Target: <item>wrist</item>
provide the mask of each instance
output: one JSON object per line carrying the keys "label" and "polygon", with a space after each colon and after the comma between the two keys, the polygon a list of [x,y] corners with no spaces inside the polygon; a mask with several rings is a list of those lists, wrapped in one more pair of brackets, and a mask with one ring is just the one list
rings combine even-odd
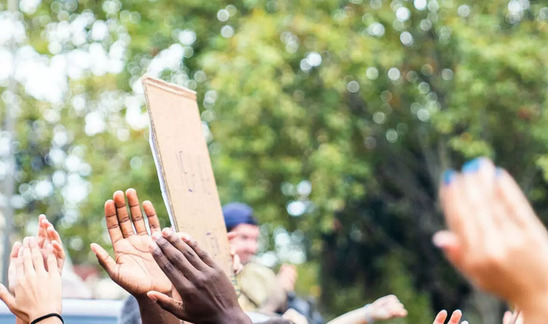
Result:
{"label": "wrist", "polygon": [[367,304],[363,307],[364,313],[364,318],[367,324],[371,324],[375,322],[375,318],[373,317],[372,310],[372,306],[371,304]]}
{"label": "wrist", "polygon": [[219,320],[215,321],[215,323],[222,324],[234,324],[232,323],[251,324],[252,322],[251,320],[240,307],[239,309],[234,309],[227,312],[221,316],[220,316]]}
{"label": "wrist", "polygon": [[37,316],[31,315],[33,316],[29,316],[29,323],[34,324],[54,324],[63,323],[63,321],[60,312],[53,312],[49,313],[45,313]]}

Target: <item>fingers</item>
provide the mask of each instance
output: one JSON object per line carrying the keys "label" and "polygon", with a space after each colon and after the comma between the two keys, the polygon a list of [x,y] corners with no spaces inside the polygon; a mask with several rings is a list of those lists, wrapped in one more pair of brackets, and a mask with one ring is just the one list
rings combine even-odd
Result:
{"label": "fingers", "polygon": [[160,232],[161,230],[159,220],[154,207],[151,202],[147,200],[148,201],[144,201],[142,205],[145,213],[147,217],[150,230],[151,234],[156,232]]}
{"label": "fingers", "polygon": [[146,228],[145,222],[143,217],[139,201],[136,190],[132,188],[126,190],[126,195],[128,200],[128,204],[130,208],[131,219],[133,220],[133,224],[138,235],[148,235]]}
{"label": "fingers", "polygon": [[54,252],[57,258],[63,260],[67,257],[66,256],[64,249],[63,249],[61,241],[54,240],[50,242],[54,250]]}
{"label": "fingers", "polygon": [[18,256],[19,251],[22,246],[20,242],[16,241],[18,242],[15,242],[10,253],[10,259],[12,259],[12,260]]}
{"label": "fingers", "polygon": [[[182,257],[194,268],[199,271],[201,271],[208,267],[203,262],[197,255],[192,248],[191,248],[182,240],[180,235],[173,231],[169,228],[165,228],[162,232],[162,236],[176,249],[180,252],[179,254],[167,253],[164,249],[164,253],[171,261],[175,263],[174,260],[171,260],[170,256],[178,255],[174,258],[178,259]],[[194,269],[187,269],[192,273],[190,273],[191,277],[195,272]],[[186,273],[183,270],[183,274],[188,277]],[[186,262],[182,262],[183,264],[187,264]],[[163,248],[162,246],[159,247]]]}
{"label": "fingers", "polygon": [[113,198],[116,209],[117,218],[123,237],[125,238],[135,234],[132,222],[128,213],[124,193],[119,190],[114,193]]}
{"label": "fingers", "polygon": [[93,251],[96,256],[99,263],[105,270],[109,276],[110,277],[112,278],[115,272],[116,264],[116,263],[108,253],[99,245],[93,242],[90,246],[91,250]]}
{"label": "fingers", "polygon": [[513,316],[512,312],[508,311],[507,310],[504,314],[503,319],[503,324],[513,324]]}
{"label": "fingers", "polygon": [[459,177],[456,172],[452,170],[447,170],[443,176],[443,184],[440,188],[440,198],[444,214],[446,218],[449,229],[460,237],[466,232],[465,227],[466,223],[462,216],[467,214],[463,205],[458,202],[462,201],[460,188],[462,180]]}
{"label": "fingers", "polygon": [[51,224],[46,228],[48,240],[51,241],[49,242],[55,241],[59,242],[61,245],[62,241],[61,238],[59,234]]}
{"label": "fingers", "polygon": [[177,318],[182,319],[186,321],[188,320],[184,310],[182,302],[178,301],[163,294],[155,291],[151,291],[146,294],[150,299],[160,305],[161,308],[171,313],[177,317]]}
{"label": "fingers", "polygon": [[53,246],[47,242],[46,242],[44,248],[45,246],[46,252],[46,257],[47,271],[51,277],[58,277],[60,274],[60,270],[58,266],[57,259]]}
{"label": "fingers", "polygon": [[509,175],[507,171],[501,169],[497,169],[497,179],[495,189],[497,200],[503,201],[503,205],[507,213],[509,220],[519,227],[529,229],[536,231],[540,228],[544,228],[539,226],[540,222],[520,188],[513,178]]}
{"label": "fingers", "polygon": [[[191,287],[190,281],[184,276],[182,272],[177,269],[169,259],[165,256],[163,251],[156,242],[150,242],[149,249],[154,259],[158,265],[166,275],[171,282],[178,291],[185,291]],[[158,241],[162,241],[167,244],[170,244],[164,238],[160,237],[158,239],[159,234],[156,233],[152,236]]]}
{"label": "fingers", "polygon": [[35,274],[35,272],[32,258],[32,254],[31,249],[29,244],[30,238],[28,238],[28,237],[24,239],[23,246],[22,258],[23,270],[25,275],[30,275]]}
{"label": "fingers", "polygon": [[12,310],[16,309],[16,304],[15,297],[9,293],[8,289],[4,286],[5,285],[0,284],[0,298],[7,306],[10,310]]}
{"label": "fingers", "polygon": [[118,241],[123,238],[123,236],[119,224],[116,211],[116,208],[113,200],[107,200],[104,207],[104,211],[106,222],[107,229],[109,234],[109,236],[113,245]]}
{"label": "fingers", "polygon": [[448,323],[449,324],[459,324],[459,322],[462,317],[462,312],[459,310],[454,310]]}
{"label": "fingers", "polygon": [[197,241],[192,238],[188,235],[181,237],[184,242],[193,249],[200,259],[207,265],[212,268],[217,268],[218,266],[217,265],[211,257],[204,251],[199,247]]}
{"label": "fingers", "polygon": [[447,317],[447,311],[445,310],[443,310],[439,312],[435,318],[433,324],[444,324]]}
{"label": "fingers", "polygon": [[43,257],[39,247],[35,238],[31,238],[29,243],[30,247],[31,254],[33,266],[34,270],[38,273],[45,273],[44,257]]}
{"label": "fingers", "polygon": [[434,245],[443,250],[444,253],[449,261],[453,264],[458,266],[462,264],[463,250],[460,244],[459,238],[453,233],[449,231],[439,231],[434,235],[433,240]]}
{"label": "fingers", "polygon": [[46,241],[47,237],[47,233],[46,229],[48,224],[43,222],[46,220],[46,216],[44,214],[40,214],[39,217],[39,225],[37,237],[38,241],[38,245],[42,248],[45,241]]}

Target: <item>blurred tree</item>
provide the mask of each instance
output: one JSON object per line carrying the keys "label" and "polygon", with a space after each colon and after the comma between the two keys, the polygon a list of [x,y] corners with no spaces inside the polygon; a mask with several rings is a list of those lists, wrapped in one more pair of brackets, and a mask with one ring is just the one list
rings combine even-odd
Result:
{"label": "blurred tree", "polygon": [[[75,262],[94,261],[87,244],[106,239],[101,222],[103,202],[117,189],[133,186],[146,198],[161,206],[161,197],[147,141],[147,122],[138,78],[145,72],[196,90],[222,201],[241,200],[253,205],[267,235],[266,248],[274,248],[277,261],[303,261],[303,251],[312,269],[319,269],[319,286],[305,279],[301,291],[320,297],[321,305],[328,314],[341,313],[389,292],[400,295],[410,311],[409,323],[432,320],[433,309],[465,307],[483,323],[494,323],[501,305],[482,306],[487,299],[466,284],[431,245],[431,235],[443,226],[436,195],[440,173],[478,155],[490,156],[516,176],[542,215],[548,207],[545,181],[548,177],[548,163],[545,106],[548,9],[542,2],[520,0],[480,2],[421,0],[366,0],[336,1],[332,0],[156,1],[21,0],[19,18],[23,32],[16,59],[7,58],[4,38],[0,37],[0,64],[17,64],[21,113],[18,129],[18,196],[10,201],[17,209],[16,228],[32,230],[27,222],[39,212],[47,212],[58,222]],[[6,88],[7,76],[0,67],[0,91]],[[4,92],[2,98],[5,106],[15,97]],[[40,82],[28,76],[42,70]],[[1,11],[0,22],[8,15]]]}

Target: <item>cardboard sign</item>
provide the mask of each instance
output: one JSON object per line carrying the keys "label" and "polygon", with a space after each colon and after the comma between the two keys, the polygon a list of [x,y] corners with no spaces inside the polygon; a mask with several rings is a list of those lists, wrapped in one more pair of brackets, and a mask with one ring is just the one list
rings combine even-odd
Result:
{"label": "cardboard sign", "polygon": [[232,266],[226,229],[206,141],[202,131],[202,124],[199,113],[195,92],[145,75],[142,79],[150,122],[150,143],[157,169],[164,201],[172,224],[176,230],[188,233],[206,250],[225,271],[229,277],[233,278]]}

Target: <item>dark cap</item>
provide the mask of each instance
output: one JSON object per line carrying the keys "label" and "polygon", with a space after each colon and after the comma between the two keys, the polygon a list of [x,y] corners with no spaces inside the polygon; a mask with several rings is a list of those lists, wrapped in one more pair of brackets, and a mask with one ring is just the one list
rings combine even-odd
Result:
{"label": "dark cap", "polygon": [[257,221],[253,215],[253,209],[246,204],[238,202],[233,202],[225,205],[222,208],[224,218],[226,227],[228,231],[241,224],[245,224],[258,225]]}

